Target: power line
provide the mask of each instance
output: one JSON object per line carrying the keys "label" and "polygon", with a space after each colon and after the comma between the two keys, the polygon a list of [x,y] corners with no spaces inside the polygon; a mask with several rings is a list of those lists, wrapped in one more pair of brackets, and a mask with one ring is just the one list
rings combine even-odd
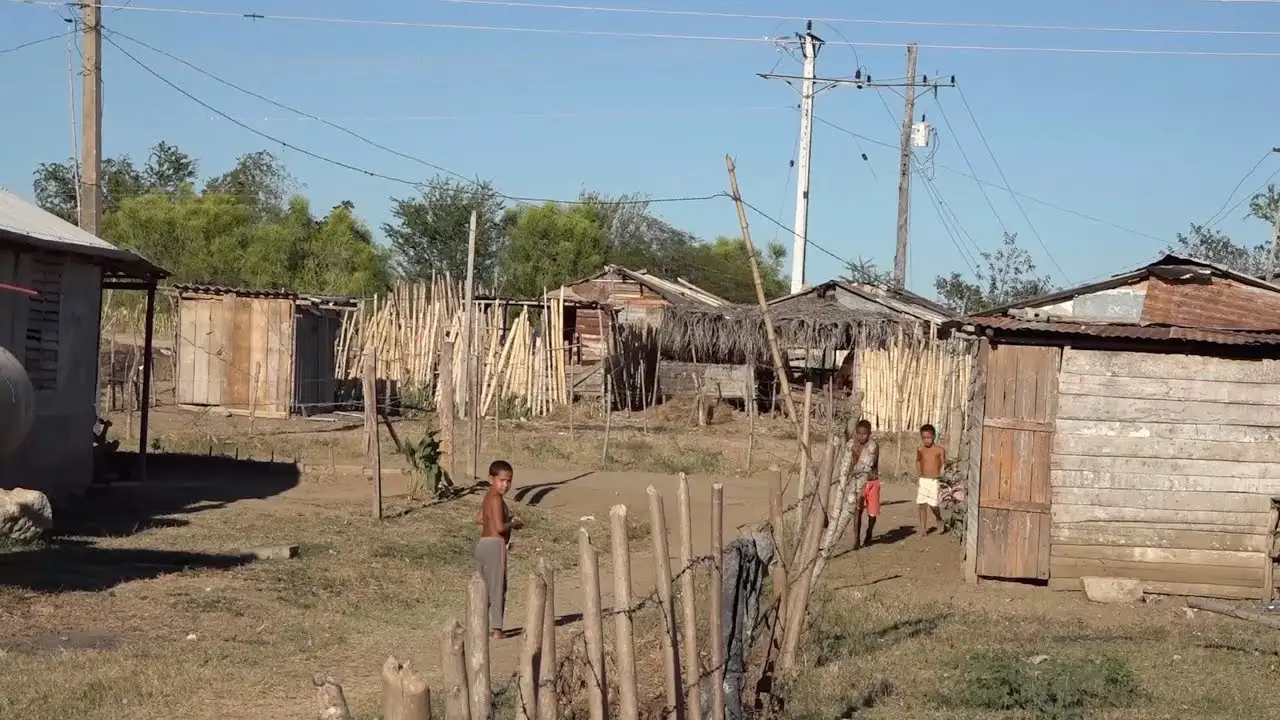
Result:
{"label": "power line", "polygon": [[[976,118],[974,113],[962,89],[957,86],[957,91],[974,125],[977,132],[1000,176],[1007,187],[1011,185],[1002,167],[996,158],[992,149]],[[1069,276],[1058,262],[1035,227],[1017,195],[1010,192],[1012,198],[1035,238],[1046,254],[1048,258],[1064,279],[1070,282]]]}
{"label": "power line", "polygon": [[461,115],[378,115],[352,116],[315,116],[304,114],[266,116],[241,119],[268,122],[310,120],[321,122],[364,122],[377,123],[474,121],[490,119],[556,120],[565,119],[596,119],[622,117],[631,118],[648,115],[726,114],[730,113],[790,110],[794,106],[779,105],[775,106],[711,107],[704,108],[684,106],[655,109],[650,108],[625,109],[613,111],[525,113],[504,113]]}
{"label": "power line", "polygon": [[[739,197],[735,199],[742,201],[743,205],[774,225],[787,234],[794,235],[794,229],[744,199]],[[853,264],[849,260],[838,255],[810,239],[806,239],[806,243],[835,260],[847,266]],[[723,195],[732,199],[731,195],[724,193]]]}
{"label": "power line", "polygon": [[[763,37],[704,35],[513,26],[484,25],[326,16],[249,14],[233,12],[181,8],[102,4],[101,9],[208,17],[303,22],[347,25],[449,30],[458,30],[600,37],[759,44],[764,43],[773,44],[776,39]],[[1088,48],[1041,46],[1008,46],[969,44],[935,44],[917,43],[920,49],[961,51],[1105,55],[1258,58],[1280,58],[1280,51],[1207,51],[1119,48]],[[66,4],[45,0],[7,0],[25,5],[57,7]],[[869,48],[900,48],[902,43],[860,42],[851,45]]]}
{"label": "power line", "polygon": [[[961,142],[959,136],[950,122],[943,106],[939,101],[937,106],[946,126],[951,134],[968,170],[976,176],[976,171]],[[1008,234],[1008,227],[1003,218],[996,209],[985,188],[980,182],[976,184],[987,205],[999,223],[1004,233]]]}
{"label": "power line", "polygon": [[[1015,190],[1007,186],[981,178],[971,173],[938,163],[933,163],[935,167],[968,179],[990,188],[1010,193],[1022,199],[1084,220],[1113,228],[1129,234],[1159,243],[1167,243],[1166,239],[1079,211]],[[842,133],[869,143],[896,151],[900,150],[897,145],[859,134],[830,121],[815,115],[815,120]]]}
{"label": "power line", "polygon": [[75,33],[75,29],[68,31],[30,41],[14,46],[8,48],[0,49],[0,55],[16,52],[30,47],[66,37]]}
{"label": "power line", "polygon": [[1274,154],[1275,150],[1268,150],[1262,154],[1250,170],[1243,176],[1240,179],[1218,209],[1204,224],[1207,227],[1212,227],[1234,197],[1241,187],[1258,169],[1266,160]]}
{"label": "power line", "polygon": [[[114,41],[115,36],[126,39],[183,65],[223,85],[285,110],[322,123],[371,146],[402,158],[413,161],[477,187],[482,187],[481,183],[445,167],[386,146],[345,127],[294,108],[220,77],[182,58],[118,31],[107,30],[107,41],[145,71],[207,110],[258,136],[317,160],[369,176],[404,184],[417,188],[423,187],[424,183],[391,176],[330,158],[292,144],[273,135],[264,132],[210,105],[158,73]],[[714,199],[723,196],[723,192],[709,195],[656,198],[645,200],[628,200],[612,201],[616,204],[634,204],[688,202]],[[587,201],[515,196],[493,191],[496,196],[518,203],[532,203],[591,204]]]}
{"label": "power line", "polygon": [[[443,3],[462,5],[493,6],[529,9],[694,17],[799,22],[810,20],[814,22],[890,26],[1073,32],[1231,36],[1280,36],[1280,31],[1219,29],[1049,25],[952,21],[906,20],[838,17],[813,17],[710,11],[612,7],[550,3],[516,2],[512,0],[434,0]],[[1269,0],[1215,0],[1219,2],[1266,2]]]}
{"label": "power line", "polygon": [[1280,168],[1273,172],[1253,191],[1243,196],[1224,213],[1211,223],[1206,226],[1208,229],[1212,229],[1223,222],[1245,203],[1250,201],[1254,196],[1264,191],[1280,173]]}

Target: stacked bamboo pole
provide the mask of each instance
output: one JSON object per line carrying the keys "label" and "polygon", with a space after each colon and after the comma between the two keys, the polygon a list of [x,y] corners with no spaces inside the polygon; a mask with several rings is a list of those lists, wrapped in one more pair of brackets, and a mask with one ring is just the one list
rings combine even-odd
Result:
{"label": "stacked bamboo pole", "polygon": [[[443,350],[451,346],[453,368],[466,367],[467,347],[459,341],[467,313],[461,285],[447,275],[422,284],[399,283],[386,296],[375,296],[363,302],[361,310],[347,315],[335,346],[339,376],[347,380],[361,376],[360,358],[369,348],[376,348],[378,358],[377,377],[428,400],[439,402],[437,370]],[[508,322],[509,302],[488,302],[476,308],[474,359],[477,371],[477,393],[482,414],[496,413],[506,402],[522,405],[528,415],[543,416],[569,401],[568,377],[564,319],[565,298],[549,295],[543,302],[524,305],[513,322]],[[453,383],[453,404],[463,408],[472,389],[464,382]]]}
{"label": "stacked bamboo pole", "polygon": [[967,409],[964,394],[973,368],[967,342],[958,339],[938,340],[933,334],[916,336],[899,332],[881,343],[859,343],[857,364],[860,388],[863,393],[863,415],[881,432],[913,432],[926,423],[935,425],[943,436],[962,431]]}

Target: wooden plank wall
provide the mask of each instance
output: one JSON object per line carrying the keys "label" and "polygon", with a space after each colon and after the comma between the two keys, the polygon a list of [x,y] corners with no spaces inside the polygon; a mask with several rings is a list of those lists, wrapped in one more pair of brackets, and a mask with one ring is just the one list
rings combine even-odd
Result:
{"label": "wooden plank wall", "polygon": [[292,407],[294,358],[293,320],[294,302],[290,299],[240,297],[228,295],[220,297],[183,298],[180,302],[180,330],[178,403],[184,405],[217,406],[236,413],[255,412],[264,417],[286,417]]}
{"label": "wooden plank wall", "polygon": [[1269,540],[1266,533],[1272,496],[1280,495],[1280,361],[1066,349],[1060,376],[1060,400],[1051,471],[1053,515],[1051,585],[1078,589],[1078,577],[1091,575],[1136,577],[1144,581],[1148,592],[1227,597],[1261,597]]}

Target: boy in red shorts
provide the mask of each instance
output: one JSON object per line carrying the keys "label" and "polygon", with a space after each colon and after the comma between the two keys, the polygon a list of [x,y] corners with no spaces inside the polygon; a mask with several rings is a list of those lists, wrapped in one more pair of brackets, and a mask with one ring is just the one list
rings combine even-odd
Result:
{"label": "boy in red shorts", "polygon": [[[852,472],[856,491],[860,492],[858,507],[855,515],[854,538],[855,550],[871,543],[872,535],[880,509],[880,492],[881,486],[878,474],[878,444],[871,436],[871,423],[863,418],[856,425],[853,452],[857,453],[857,460]],[[861,532],[863,510],[869,515],[864,537]]]}

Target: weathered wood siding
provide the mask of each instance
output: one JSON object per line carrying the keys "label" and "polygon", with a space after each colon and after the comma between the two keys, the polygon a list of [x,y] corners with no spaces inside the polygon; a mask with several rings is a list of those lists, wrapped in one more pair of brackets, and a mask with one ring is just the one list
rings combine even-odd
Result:
{"label": "weathered wood siding", "polygon": [[1230,597],[1259,597],[1263,593],[1270,497],[1280,495],[1280,361],[1067,349],[1063,357],[1051,475],[1053,524],[1050,569],[1054,585],[1072,588],[1082,576],[1128,576],[1143,580],[1149,592]]}
{"label": "weathered wood siding", "polygon": [[284,417],[289,414],[293,397],[294,345],[294,301],[290,299],[227,296],[181,298],[179,305],[179,331],[177,398],[180,405],[215,406],[239,413],[255,412],[265,417]]}
{"label": "weathered wood siding", "polygon": [[9,488],[20,486],[41,491],[55,497],[80,493],[92,482],[92,433],[96,415],[97,364],[101,293],[101,269],[59,256],[0,249],[0,280],[37,290],[40,294],[34,297],[12,292],[0,293],[0,343],[23,363],[35,387],[36,410],[34,423],[25,441],[12,455],[0,459],[0,487]]}

